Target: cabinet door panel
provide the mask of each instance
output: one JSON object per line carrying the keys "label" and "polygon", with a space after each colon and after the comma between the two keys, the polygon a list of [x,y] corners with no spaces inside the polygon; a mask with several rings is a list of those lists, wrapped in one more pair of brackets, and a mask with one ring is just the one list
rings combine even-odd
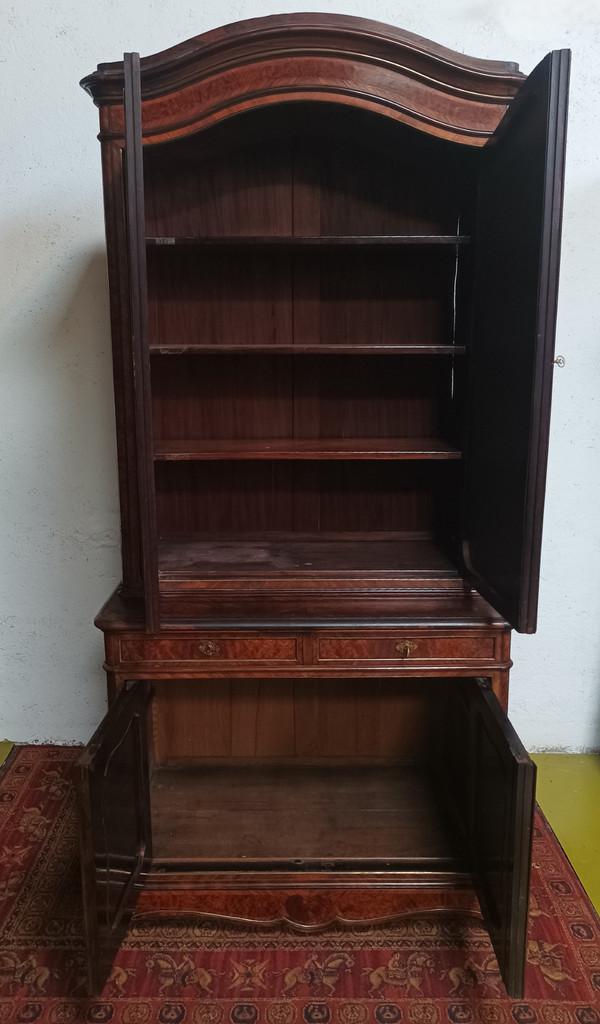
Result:
{"label": "cabinet door panel", "polygon": [[512,998],[522,998],[523,992],[527,929],[528,901],[536,769],[486,681],[476,681],[470,689],[469,710],[469,750],[468,843],[473,875],[480,903],[507,991]]}
{"label": "cabinet door panel", "polygon": [[466,449],[466,484],[464,514],[464,560],[475,586],[519,632],[535,631],[556,311],[569,58],[568,50],[550,53],[529,77],[482,154],[475,250],[475,290]]}
{"label": "cabinet door panel", "polygon": [[130,918],[135,899],[135,883],[146,868],[150,852],[150,838],[147,751],[145,721],[149,690],[149,683],[139,682],[119,694],[79,761],[83,891],[89,991],[95,993],[101,991]]}
{"label": "cabinet door panel", "polygon": [[486,679],[465,679],[444,711],[445,732],[434,762],[449,826],[455,839],[457,851],[469,866],[485,921],[508,994],[513,998],[522,998],[527,936],[527,918],[535,785],[535,769]]}

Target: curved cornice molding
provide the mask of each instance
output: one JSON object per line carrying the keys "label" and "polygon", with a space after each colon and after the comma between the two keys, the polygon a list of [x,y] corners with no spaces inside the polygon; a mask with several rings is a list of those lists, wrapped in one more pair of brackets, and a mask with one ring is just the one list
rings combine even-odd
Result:
{"label": "curved cornice molding", "polygon": [[[524,79],[515,63],[481,60],[460,54],[408,32],[362,18],[324,14],[292,14],[260,18],[224,26],[141,60],[141,88],[147,141],[184,134],[231,113],[261,104],[299,98],[330,99],[375,109],[433,133],[475,144],[489,136]],[[99,107],[123,105],[123,62],[104,64],[80,82]],[[177,93],[183,98],[176,114],[165,98]],[[120,134],[119,116],[111,118],[111,136]]]}

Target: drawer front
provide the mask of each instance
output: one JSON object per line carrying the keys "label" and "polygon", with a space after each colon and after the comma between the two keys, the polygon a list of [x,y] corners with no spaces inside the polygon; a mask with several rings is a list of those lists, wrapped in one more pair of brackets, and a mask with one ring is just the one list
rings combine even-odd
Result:
{"label": "drawer front", "polygon": [[224,637],[217,635],[211,635],[182,640],[163,639],[158,641],[123,639],[120,646],[121,661],[125,663],[162,662],[204,662],[208,663],[269,661],[297,663],[299,658],[297,637]]}
{"label": "drawer front", "polygon": [[486,660],[493,661],[495,656],[495,643],[493,637],[421,636],[392,635],[383,637],[321,637],[318,642],[318,661],[385,662],[410,661]]}

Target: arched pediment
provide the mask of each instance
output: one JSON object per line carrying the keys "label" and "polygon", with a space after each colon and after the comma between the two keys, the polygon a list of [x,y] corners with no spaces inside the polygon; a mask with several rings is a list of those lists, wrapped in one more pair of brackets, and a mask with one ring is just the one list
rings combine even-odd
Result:
{"label": "arched pediment", "polygon": [[[141,84],[145,143],[150,143],[183,136],[239,112],[268,104],[306,100],[341,103],[376,112],[441,137],[481,146],[493,131],[524,78],[516,64],[476,59],[450,50],[408,32],[361,18],[322,14],[292,14],[255,19],[219,28],[141,60]],[[101,108],[110,108],[109,116],[103,120],[103,138],[123,136],[123,62],[102,64],[81,83]]]}

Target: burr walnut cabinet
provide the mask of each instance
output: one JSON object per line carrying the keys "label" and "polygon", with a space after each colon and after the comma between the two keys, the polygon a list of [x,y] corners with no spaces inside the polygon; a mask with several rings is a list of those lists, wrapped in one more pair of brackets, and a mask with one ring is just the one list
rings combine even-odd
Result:
{"label": "burr walnut cabinet", "polygon": [[534,768],[506,717],[510,630],[535,630],[556,302],[569,52],[550,53],[527,79],[514,64],[472,59],[393,28],[350,16],[294,14],[249,21],[208,33],[151,57],[102,65],[82,83],[100,108],[122,527],[123,582],[96,619],[105,636],[110,709],[81,759],[83,866],[91,988],[100,988],[140,888],[166,899],[186,888],[195,910],[263,921],[285,918],[300,928],[398,913],[407,897],[413,913],[433,885],[440,913],[469,885],[476,891],[509,994],[523,994]]}

